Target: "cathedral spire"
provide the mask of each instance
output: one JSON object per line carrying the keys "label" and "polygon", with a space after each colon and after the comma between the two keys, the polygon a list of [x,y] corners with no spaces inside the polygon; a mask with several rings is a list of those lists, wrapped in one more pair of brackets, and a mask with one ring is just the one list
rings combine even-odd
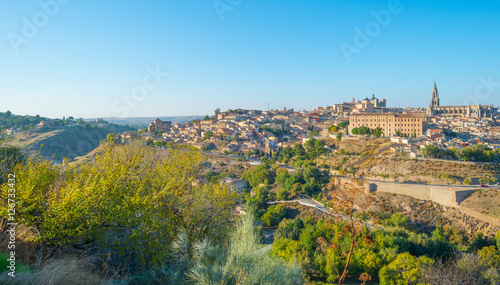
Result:
{"label": "cathedral spire", "polygon": [[434,87],[432,91],[431,103],[430,106],[431,110],[433,110],[440,105],[439,102],[439,93],[438,93],[436,81],[434,81]]}

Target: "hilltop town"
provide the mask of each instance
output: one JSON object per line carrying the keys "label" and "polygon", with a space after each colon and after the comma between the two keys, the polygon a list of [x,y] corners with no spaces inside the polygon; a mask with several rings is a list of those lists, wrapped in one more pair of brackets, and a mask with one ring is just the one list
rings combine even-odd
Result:
{"label": "hilltop town", "polygon": [[[341,103],[308,111],[291,109],[271,110],[265,111],[236,109],[224,111],[216,110],[214,115],[201,120],[173,124],[169,121],[154,120],[148,127],[137,132],[128,132],[120,134],[121,141],[138,137],[158,146],[165,145],[170,142],[178,144],[188,144],[206,151],[245,156],[260,154],[271,156],[289,146],[293,147],[297,143],[303,143],[312,138],[325,141],[356,137],[382,137],[391,138],[395,143],[399,143],[399,148],[394,148],[393,152],[405,152],[411,159],[428,155],[440,158],[452,158],[451,151],[482,143],[493,151],[499,149],[500,127],[498,108],[488,105],[441,106],[436,84],[434,84],[429,108],[388,108],[386,99],[378,99],[374,95],[370,98]],[[460,160],[475,160],[470,157],[454,156]]]}

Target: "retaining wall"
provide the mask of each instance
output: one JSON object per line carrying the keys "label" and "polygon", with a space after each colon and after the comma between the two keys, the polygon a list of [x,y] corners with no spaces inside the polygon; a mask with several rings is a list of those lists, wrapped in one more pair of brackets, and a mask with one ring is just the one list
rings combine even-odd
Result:
{"label": "retaining wall", "polygon": [[444,186],[420,184],[412,184],[389,182],[375,181],[370,181],[369,189],[372,191],[391,193],[410,196],[420,200],[430,200],[446,206],[455,207],[459,205],[460,203],[477,190],[477,188],[454,187],[450,186]]}

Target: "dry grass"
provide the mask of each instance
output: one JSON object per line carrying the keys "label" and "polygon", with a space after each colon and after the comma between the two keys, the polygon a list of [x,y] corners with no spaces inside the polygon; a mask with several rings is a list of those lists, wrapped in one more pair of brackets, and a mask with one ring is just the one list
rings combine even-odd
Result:
{"label": "dry grass", "polygon": [[499,209],[500,201],[500,191],[496,189],[484,189],[480,191],[477,191],[470,196],[461,203],[461,206],[474,210],[483,214],[491,216],[500,219],[500,207]]}
{"label": "dry grass", "polygon": [[[34,264],[38,262],[40,257],[39,254],[39,248],[34,240],[38,237],[38,235],[35,230],[27,226],[22,224],[18,224],[15,229],[16,243],[16,259],[20,260],[27,264]],[[9,233],[7,231],[8,227],[6,218],[0,217],[0,249],[4,250],[8,248],[9,237]]]}
{"label": "dry grass", "polygon": [[[364,161],[363,163],[356,166],[361,171],[366,174],[375,176],[383,174],[388,174],[402,176],[411,176],[415,175],[420,176],[442,177],[446,173],[452,177],[473,177],[492,176],[500,174],[500,172],[494,166],[481,164],[479,165],[459,163],[451,161],[447,162],[443,161],[417,160],[411,159],[379,157],[371,157]],[[327,160],[326,163],[334,165],[338,163],[338,158],[332,157]]]}
{"label": "dry grass", "polygon": [[15,278],[5,275],[0,276],[0,284],[19,284],[42,285],[95,285],[118,284],[127,284],[126,279],[120,282],[96,273],[92,269],[93,266],[90,259],[82,259],[66,258],[64,259],[60,259],[49,262],[39,270],[35,272],[29,272],[17,273]]}
{"label": "dry grass", "polygon": [[[359,174],[365,175],[376,176],[380,175],[413,176],[441,177],[446,173],[451,177],[466,178],[500,175],[500,166],[497,164],[484,164],[462,163],[454,161],[420,160],[416,160],[403,157],[396,157],[397,155],[390,151],[386,151],[374,157],[370,157],[360,164],[356,166]],[[368,154],[371,150],[375,154],[384,147],[392,144],[391,140],[380,138],[357,138],[355,139],[347,139],[335,143],[332,141],[336,148],[341,149],[352,154],[358,153],[360,154],[364,153]],[[330,165],[334,170],[340,166],[345,166],[360,160],[360,156],[333,156],[319,158],[316,162],[318,165],[324,163]],[[399,156],[407,156],[407,154],[402,154]],[[346,159],[345,163],[341,162]]]}
{"label": "dry grass", "polygon": [[389,139],[381,138],[361,138],[357,139],[346,139],[337,144],[338,149],[343,149],[348,152],[353,153],[359,152],[360,153],[372,151],[375,152],[380,149],[391,144],[391,142]]}

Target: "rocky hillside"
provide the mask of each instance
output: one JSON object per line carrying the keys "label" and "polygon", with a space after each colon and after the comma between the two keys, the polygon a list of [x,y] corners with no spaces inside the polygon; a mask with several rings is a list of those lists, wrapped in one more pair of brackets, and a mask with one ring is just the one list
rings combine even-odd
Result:
{"label": "rocky hillside", "polygon": [[490,216],[482,215],[468,206],[461,206],[457,208],[443,206],[431,201],[421,201],[408,196],[385,193],[373,193],[373,200],[370,206],[369,210],[377,212],[385,212],[390,214],[399,213],[405,214],[411,222],[411,224],[421,231],[429,233],[438,225],[445,226],[453,226],[463,230],[472,235],[478,232],[481,232],[489,236],[494,236],[500,229],[500,219],[496,219]]}
{"label": "rocky hillside", "polygon": [[395,178],[400,177],[412,178],[414,176],[424,176],[438,178],[456,178],[458,182],[466,178],[492,176],[500,175],[500,165],[495,163],[482,163],[464,162],[448,160],[424,159],[412,159],[392,153],[387,147],[393,144],[387,139],[347,139],[340,142],[330,142],[330,145],[336,149],[336,154],[318,158],[316,161],[317,165],[328,164],[333,171],[342,168],[346,169],[350,165],[355,166],[357,174],[369,177],[374,177],[378,176]]}

